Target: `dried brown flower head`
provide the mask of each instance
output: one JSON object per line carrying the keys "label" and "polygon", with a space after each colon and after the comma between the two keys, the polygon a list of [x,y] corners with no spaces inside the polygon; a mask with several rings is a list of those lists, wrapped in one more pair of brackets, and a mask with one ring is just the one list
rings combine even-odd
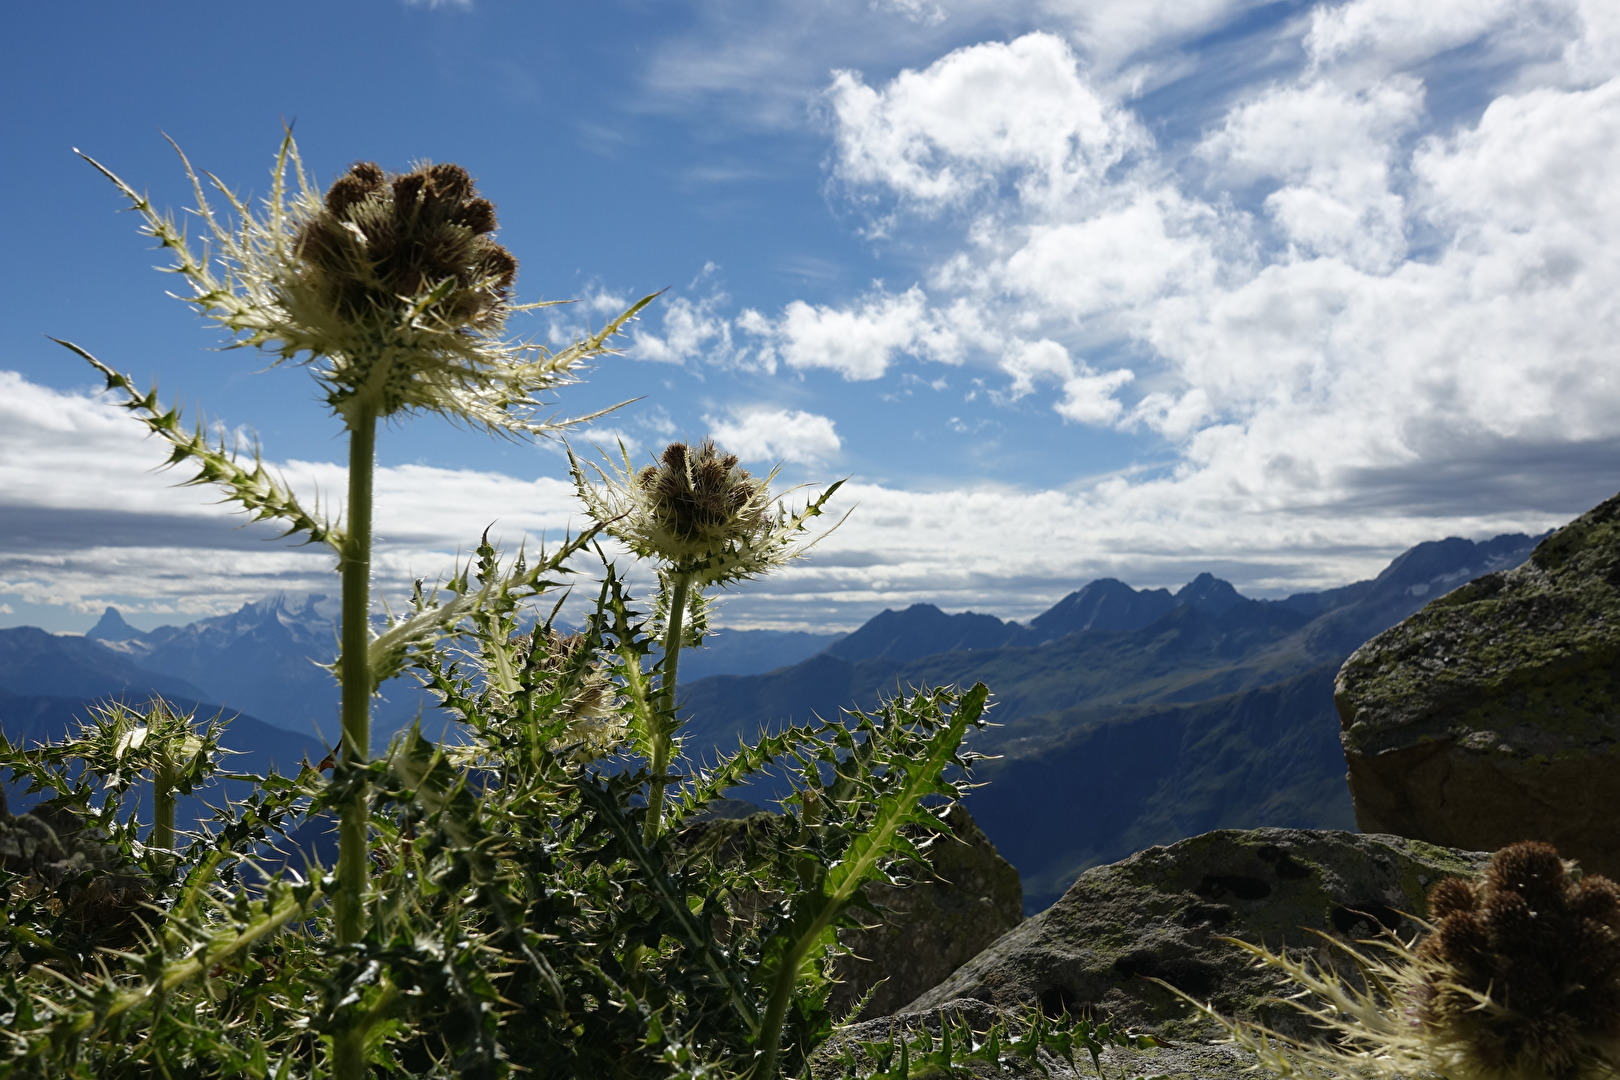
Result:
{"label": "dried brown flower head", "polygon": [[401,307],[432,291],[438,298],[421,308],[417,316],[446,330],[498,328],[517,269],[517,259],[487,235],[497,228],[493,204],[476,195],[474,181],[464,168],[453,164],[422,165],[407,174],[390,176],[374,163],[360,162],[332,184],[325,196],[323,210],[300,227],[295,251],[326,286],[334,306],[351,318],[399,319]]}
{"label": "dried brown flower head", "polygon": [[1421,979],[1414,992],[1416,1018],[1470,1074],[1480,1076],[1570,1078],[1611,1072],[1620,1064],[1620,886],[1599,875],[1573,881],[1553,846],[1526,841],[1498,851],[1478,884],[1452,878],[1437,885],[1429,899],[1435,930],[1415,951]]}
{"label": "dried brown flower head", "polygon": [[1304,990],[1286,1000],[1313,1020],[1325,1039],[1297,1040],[1252,1024],[1228,1019],[1198,1005],[1269,1072],[1314,1080],[1411,1080],[1424,1076],[1456,1080],[1616,1080],[1620,1075],[1620,886],[1596,874],[1575,880],[1552,846],[1526,841],[1497,851],[1479,882],[1453,878],[1438,882],[1428,897],[1433,931],[1416,947],[1391,935],[1364,948],[1330,938],[1325,942],[1362,974],[1350,977],[1322,962],[1233,940]]}
{"label": "dried brown flower head", "polygon": [[[710,440],[694,446],[683,442],[669,444],[654,464],[636,470],[621,447],[623,466],[610,464],[608,470],[570,455],[576,489],[591,516],[639,556],[659,562],[663,573],[687,575],[698,589],[759,576],[802,554],[810,544],[794,542],[841,484],[835,483],[797,514],[783,508],[768,487],[776,472],[759,479],[739,467],[737,455],[721,452]],[[596,474],[594,482],[586,473],[587,467]]]}
{"label": "dried brown flower head", "polygon": [[289,134],[276,157],[269,194],[259,212],[218,181],[208,177],[229,212],[214,207],[202,177],[186,162],[208,244],[196,249],[175,222],[108,169],[95,162],[145,218],[146,230],[176,257],[174,268],[191,286],[188,302],[237,336],[232,345],[261,347],[281,360],[307,364],[327,389],[327,401],[352,427],[414,409],[433,412],[496,432],[544,434],[576,421],[536,421],[537,394],[576,381],[575,371],[586,358],[608,352],[607,343],[652,297],[645,298],[597,332],[558,352],[501,337],[507,313],[551,304],[509,305],[518,261],[490,236],[498,225],[493,204],[479,196],[469,172],[455,164],[425,164],[397,176],[368,161],[353,165],[323,193],[309,180]]}
{"label": "dried brown flower head", "polygon": [[765,514],[761,496],[766,493],[766,485],[738,466],[738,456],[719,452],[712,441],[704,440],[696,449],[683,442],[671,443],[662,453],[659,465],[646,467],[637,474],[636,484],[646,495],[661,528],[681,543],[712,549],[722,544],[729,537],[745,535],[757,530]]}

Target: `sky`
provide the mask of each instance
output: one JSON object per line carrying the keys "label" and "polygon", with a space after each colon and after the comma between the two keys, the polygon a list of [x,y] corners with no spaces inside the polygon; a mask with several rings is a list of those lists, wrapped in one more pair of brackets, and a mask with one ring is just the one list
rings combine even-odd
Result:
{"label": "sky", "polygon": [[[109,182],[74,152],[89,154],[182,219],[191,195],[174,149],[248,199],[261,198],[286,124],[320,185],[363,159],[400,172],[423,160],[461,163],[498,208],[501,242],[520,259],[516,299],[577,301],[512,320],[514,333],[559,348],[648,292],[665,292],[578,384],[556,392],[559,417],[633,402],[567,437],[582,456],[622,444],[644,462],[671,440],[711,438],[782,488],[845,479],[833,505],[847,520],[791,568],[727,593],[714,621],[734,627],[841,630],[918,601],[1024,620],[1095,577],[1172,589],[1207,570],[1262,598],[1370,578],[1400,551],[1424,540],[1546,530],[1620,489],[1620,6],[1608,0],[1355,0],[1339,3],[1160,0],[289,0],[263,4],[75,4],[14,4],[0,51],[0,205],[11,206],[0,273],[0,623],[82,633],[111,604],[142,629],[226,612],[267,595],[337,591],[329,556],[282,542],[157,467],[167,455],[104,395],[94,370],[48,337],[69,339],[262,456],[298,489],[336,506],[346,444],[308,371],[238,348],[166,291],[180,286]],[[379,440],[377,593],[399,605],[416,577],[442,578],[487,530],[509,550],[554,542],[582,523],[561,441],[503,442],[421,415],[389,425]]]}

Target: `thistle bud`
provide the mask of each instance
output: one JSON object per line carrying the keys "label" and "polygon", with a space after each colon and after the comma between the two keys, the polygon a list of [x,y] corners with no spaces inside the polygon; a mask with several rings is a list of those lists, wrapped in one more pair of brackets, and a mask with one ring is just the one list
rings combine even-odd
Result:
{"label": "thistle bud", "polygon": [[[323,210],[301,226],[295,251],[306,262],[317,289],[324,289],[331,307],[342,316],[354,320],[382,319],[391,326],[399,322],[403,311],[414,310],[431,325],[443,330],[488,329],[499,326],[518,265],[514,257],[487,235],[496,229],[494,207],[476,194],[473,180],[465,170],[454,164],[428,165],[392,178],[374,163],[360,162],[332,184],[323,201]],[[423,306],[419,299],[430,292],[435,299]]]}
{"label": "thistle bud", "polygon": [[707,439],[696,448],[682,442],[671,443],[662,454],[659,465],[646,467],[637,475],[636,484],[647,497],[649,508],[661,529],[675,541],[668,554],[676,559],[692,551],[717,550],[730,541],[749,536],[761,526],[765,508],[760,497],[766,493],[765,485],[740,468],[736,454],[723,454]]}
{"label": "thistle bud", "polygon": [[262,214],[210,176],[231,211],[211,207],[203,179],[186,163],[209,239],[197,250],[173,220],[110,170],[93,161],[144,217],[147,232],[176,255],[174,269],[191,284],[190,303],[236,336],[232,345],[262,347],[282,360],[306,364],[327,388],[327,402],[353,428],[408,410],[430,411],[492,431],[542,435],[577,421],[534,420],[538,393],[577,381],[574,371],[587,358],[608,351],[607,343],[652,297],[646,297],[598,332],[559,352],[501,337],[509,303],[518,263],[491,235],[498,224],[493,204],[478,196],[473,178],[457,164],[429,164],[395,176],[371,161],[354,164],[322,193],[310,183],[290,135],[283,140]]}
{"label": "thistle bud", "polygon": [[1477,885],[1454,879],[1438,884],[1431,897],[1431,916],[1438,918],[1435,930],[1415,951],[1414,1017],[1439,1055],[1446,1076],[1512,1080],[1569,1080],[1612,1075],[1620,1064],[1620,887],[1605,877],[1589,876],[1576,883],[1551,845],[1526,841],[1503,849],[1494,855],[1483,879]]}
{"label": "thistle bud", "polygon": [[626,725],[618,710],[617,694],[606,674],[596,663],[589,661],[580,666],[581,654],[587,639],[581,634],[565,635],[553,629],[537,629],[535,633],[518,639],[526,651],[524,681],[544,690],[558,690],[566,672],[577,669],[581,672],[567,689],[566,696],[557,704],[554,716],[566,721],[564,732],[550,741],[548,748],[555,753],[566,753],[575,763],[585,763],[608,755],[619,749],[628,737]]}
{"label": "thistle bud", "polygon": [[[661,573],[685,576],[698,588],[737,581],[763,574],[804,553],[810,543],[796,542],[811,518],[819,515],[839,484],[835,483],[798,513],[789,513],[769,490],[774,472],[760,479],[739,467],[737,455],[722,452],[708,439],[695,447],[683,442],[672,443],[662,452],[656,464],[636,469],[625,454],[622,467],[588,465],[569,454],[577,492],[592,516],[637,555],[658,561]],[[587,467],[595,474],[595,482],[586,474]]]}

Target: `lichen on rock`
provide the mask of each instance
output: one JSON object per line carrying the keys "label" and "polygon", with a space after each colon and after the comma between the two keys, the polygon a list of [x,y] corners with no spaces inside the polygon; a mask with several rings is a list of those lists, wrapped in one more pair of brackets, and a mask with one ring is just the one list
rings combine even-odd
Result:
{"label": "lichen on rock", "polygon": [[1493,849],[1521,840],[1545,840],[1599,873],[1620,874],[1620,820],[1611,810],[1620,793],[1620,500],[1617,495],[1548,537],[1521,567],[1484,576],[1434,601],[1422,611],[1364,645],[1342,667],[1335,690],[1358,825],[1365,830],[1397,833],[1458,847]]}

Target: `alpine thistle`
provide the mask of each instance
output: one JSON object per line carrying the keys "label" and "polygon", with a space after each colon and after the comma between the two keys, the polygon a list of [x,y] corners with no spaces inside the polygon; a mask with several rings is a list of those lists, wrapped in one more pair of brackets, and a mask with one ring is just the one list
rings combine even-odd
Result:
{"label": "alpine thistle", "polygon": [[680,441],[667,446],[656,464],[636,470],[621,443],[622,467],[609,462],[607,471],[591,462],[594,482],[570,449],[571,470],[579,497],[598,524],[637,555],[657,562],[659,581],[658,606],[663,618],[663,658],[660,665],[660,708],[643,716],[638,748],[647,755],[651,777],[644,834],[649,844],[660,830],[662,806],[677,721],[675,700],[680,652],[689,639],[698,644],[705,621],[705,589],[762,575],[800,556],[821,537],[800,543],[798,537],[843,483],[835,482],[796,514],[782,506],[768,488],[776,469],[761,480],[739,467],[737,455],[721,452],[707,439],[696,447]]}
{"label": "alpine thistle", "polygon": [[1414,1018],[1428,1037],[1439,1071],[1452,1078],[1506,1078],[1572,1080],[1613,1075],[1620,1067],[1620,886],[1600,875],[1572,881],[1553,846],[1526,841],[1498,851],[1478,885],[1454,878],[1441,882],[1430,894],[1430,915],[1437,925],[1415,952]]}
{"label": "alpine thistle", "polygon": [[1375,954],[1329,939],[1363,974],[1358,986],[1346,981],[1328,967],[1234,940],[1303,989],[1288,1001],[1312,1019],[1327,1038],[1320,1042],[1298,1041],[1258,1026],[1223,1018],[1199,1005],[1270,1072],[1331,1080],[1436,1076],[1452,1080],[1611,1080],[1620,1075],[1620,886],[1599,875],[1573,880],[1553,846],[1525,841],[1497,851],[1479,883],[1453,878],[1438,883],[1430,894],[1431,932],[1416,946],[1390,936]]}
{"label": "alpine thistle", "polygon": [[776,469],[760,480],[738,466],[738,456],[720,451],[707,439],[695,447],[681,441],[669,444],[656,464],[636,470],[621,445],[622,467],[610,463],[607,470],[589,462],[595,481],[586,474],[586,465],[569,453],[577,492],[593,517],[637,555],[657,561],[664,575],[688,576],[694,588],[730,583],[761,575],[803,554],[819,537],[805,544],[794,541],[842,484],[835,482],[797,514],[779,505],[769,486]]}
{"label": "alpine thistle", "polygon": [[356,163],[323,194],[310,182],[289,134],[277,154],[268,197],[259,213],[212,176],[207,177],[230,211],[216,210],[203,181],[182,155],[208,242],[198,251],[174,221],[105,166],[86,158],[115,183],[145,220],[145,230],[176,257],[172,269],[190,284],[189,303],[237,336],[231,345],[260,347],[284,361],[308,364],[327,391],[327,402],[351,427],[408,410],[430,411],[489,431],[543,434],[574,421],[535,422],[536,393],[576,381],[575,368],[587,357],[607,352],[605,344],[653,297],[644,298],[597,334],[556,353],[501,337],[507,313],[550,305],[508,303],[518,261],[491,237],[497,226],[494,205],[478,196],[472,177],[457,164],[425,164],[396,176],[369,162]]}
{"label": "alpine thistle", "polygon": [[621,713],[614,686],[599,664],[581,654],[587,643],[584,634],[563,634],[550,628],[537,628],[532,635],[520,636],[519,644],[528,655],[524,663],[533,681],[563,694],[553,716],[566,724],[562,733],[550,741],[547,748],[577,763],[588,763],[616,752],[628,738],[627,725]]}

